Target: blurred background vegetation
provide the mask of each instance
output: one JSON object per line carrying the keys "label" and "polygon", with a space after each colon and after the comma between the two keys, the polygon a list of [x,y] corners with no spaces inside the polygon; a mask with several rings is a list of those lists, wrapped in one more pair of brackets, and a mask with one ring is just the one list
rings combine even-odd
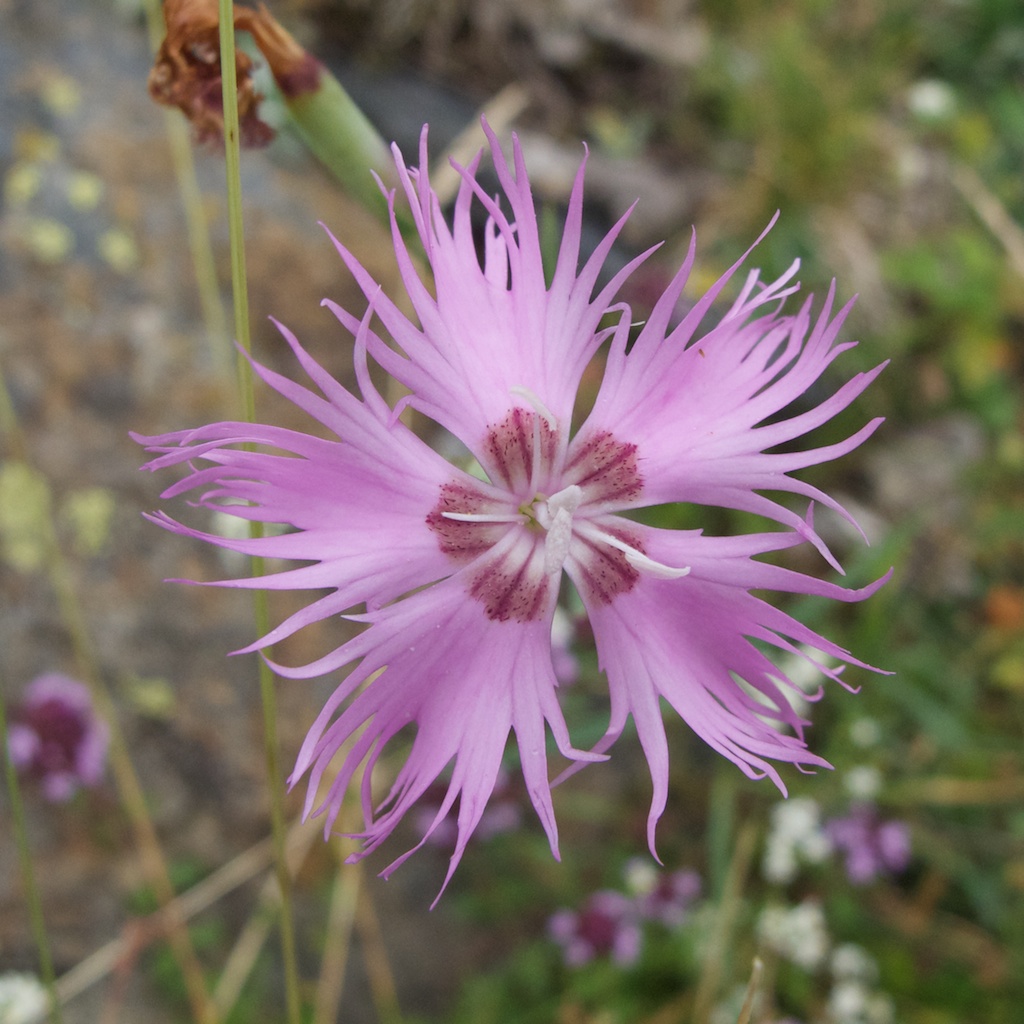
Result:
{"label": "blurred background vegetation", "polygon": [[[584,139],[591,149],[589,207],[595,236],[640,195],[619,259],[664,238],[667,242],[629,286],[637,320],[673,271],[697,227],[699,285],[714,279],[780,209],[782,218],[753,257],[770,280],[800,256],[804,290],[860,296],[846,332],[861,344],[838,363],[837,377],[891,361],[867,395],[820,435],[823,444],[882,414],[887,423],[860,452],[806,476],[849,504],[871,540],[869,548],[826,521],[853,586],[896,566],[894,579],[865,606],[794,602],[798,617],[892,676],[849,675],[857,696],[834,687],[815,708],[811,744],[837,771],[786,780],[824,825],[868,805],[878,821],[903,822],[911,840],[909,863],[851,880],[841,850],[795,853],[791,870],[772,872],[769,852],[786,841],[774,790],[745,780],[672,724],[673,792],[658,834],[666,871],[696,870],[703,888],[678,922],[644,921],[638,955],[622,963],[604,949],[573,966],[547,924],[558,909],[581,910],[595,891],[639,892],[633,857],[643,853],[649,778],[633,737],[620,741],[612,764],[589,769],[557,792],[564,862],[554,865],[532,821],[474,843],[438,911],[427,915],[447,854],[427,848],[385,887],[370,875],[352,884],[317,844],[298,877],[300,959],[311,1020],[324,951],[346,981],[341,1020],[594,1023],[738,1020],[755,952],[766,963],[751,1021],[817,1024],[1016,1024],[1024,998],[1024,8],[1017,0],[520,0],[292,0],[273,11],[334,69],[385,134],[410,149],[425,119],[437,154],[488,105],[511,102],[540,202],[557,211]],[[163,575],[213,579],[237,570],[137,522],[157,498],[124,434],[196,423],[229,402],[207,349],[159,112],[145,100],[146,38],[140,13],[126,2],[0,4],[9,102],[0,108],[5,223],[0,233],[0,353],[25,449],[6,436],[5,461],[38,465],[82,603],[99,674],[110,684],[178,891],[190,888],[265,834],[253,664],[222,666],[223,653],[248,641],[247,606],[230,595],[170,588]],[[59,975],[111,939],[127,936],[111,980],[68,1003],[67,1020],[188,1020],[182,981],[160,938],[129,930],[157,905],[138,869],[120,803],[111,786],[58,808],[25,791],[35,849]],[[342,199],[280,121],[277,141],[244,157],[254,310],[280,314],[342,378],[348,354],[314,308],[322,293],[343,300],[353,291],[312,225],[322,215],[375,269],[387,264],[387,238]],[[42,556],[25,555],[25,477],[7,473],[1,495],[4,688],[13,702],[33,674],[55,667],[81,673],[81,652]],[[193,937],[209,976],[216,979],[261,897],[251,881],[198,915]],[[565,694],[577,744],[602,731],[607,711],[593,654],[578,627],[571,639],[580,677]],[[6,837],[0,966],[32,971],[34,951]],[[270,941],[227,1020],[282,1020],[278,954]],[[196,152],[222,288],[226,280],[220,157]],[[317,693],[280,687],[285,764],[293,756]],[[765,922],[803,907],[817,914],[801,960]],[[853,944],[874,964],[845,975],[835,952]],[[269,331],[256,339],[260,356],[286,367]],[[741,518],[714,513],[714,530],[746,527]],[[824,574],[828,567],[802,554],[798,568]],[[336,950],[343,927],[355,927],[354,945]]]}

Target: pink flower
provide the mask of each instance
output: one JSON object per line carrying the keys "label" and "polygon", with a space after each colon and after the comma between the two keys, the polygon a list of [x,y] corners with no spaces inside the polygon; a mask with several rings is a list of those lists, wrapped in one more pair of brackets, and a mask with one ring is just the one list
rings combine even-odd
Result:
{"label": "pink flower", "polygon": [[870,883],[880,876],[900,874],[908,867],[911,857],[911,836],[907,823],[897,820],[882,820],[876,807],[868,802],[853,805],[847,815],[831,819],[825,826],[826,836],[843,855],[848,878],[855,886]]}
{"label": "pink flower", "polygon": [[548,933],[562,948],[566,964],[575,967],[582,966],[597,957],[609,956],[618,966],[629,966],[638,960],[642,942],[642,936],[633,902],[623,894],[612,890],[601,890],[591,895],[580,912],[563,909],[556,911],[548,921]]}
{"label": "pink flower", "polygon": [[[793,443],[846,408],[882,369],[856,375],[831,395],[794,412],[793,406],[851,344],[836,341],[849,306],[832,315],[833,293],[815,318],[808,299],[795,314],[782,315],[797,267],[769,286],[751,272],[729,310],[702,326],[742,259],[670,329],[694,256],[694,247],[631,344],[631,314],[614,296],[645,253],[598,287],[598,276],[625,217],[579,267],[584,166],[577,175],[550,284],[546,283],[533,199],[519,144],[510,163],[487,130],[503,197],[492,199],[475,180],[479,158],[465,170],[450,227],[423,171],[407,168],[396,148],[398,171],[434,279],[424,284],[392,218],[395,253],[418,323],[409,320],[340,241],[334,244],[370,302],[362,319],[324,300],[355,340],[355,367],[361,398],[340,385],[279,327],[319,395],[256,363],[256,374],[336,436],[330,440],[274,426],[227,422],[140,440],[157,454],[147,468],[186,467],[187,475],[163,496],[196,492],[199,505],[256,521],[287,524],[293,532],[251,541],[208,535],[156,512],[153,520],[173,531],[238,551],[311,563],[256,580],[221,581],[224,586],[331,590],[245,650],[263,649],[315,621],[343,614],[366,626],[356,637],[307,666],[274,668],[290,678],[312,678],[353,665],[312,726],[290,779],[310,773],[306,812],[313,810],[322,777],[345,742],[355,737],[318,809],[330,830],[354,773],[363,766],[364,855],[378,846],[449,764],[451,781],[429,829],[437,828],[458,801],[453,871],[496,783],[509,734],[514,731],[526,790],[558,856],[545,733],[574,767],[602,759],[632,715],[654,779],[648,839],[667,801],[668,755],[660,702],[665,699],[703,739],[752,777],[768,777],[785,790],[773,760],[813,768],[827,763],[808,750],[788,693],[798,690],[762,649],[820,652],[822,673],[839,679],[824,659],[862,663],[751,592],[769,589],[857,602],[877,589],[848,590],[756,559],[809,540],[837,567],[810,520],[778,500],[778,491],[841,511],[833,499],[790,474],[850,452],[876,429],[877,419],[838,444],[800,450]],[[574,748],[559,705],[550,631],[563,574],[570,578],[587,609],[612,700],[608,733],[592,752]],[[729,538],[645,527],[620,514],[673,501],[759,512],[785,529]],[[386,744],[409,725],[416,731],[408,756],[383,804],[374,807],[368,780]],[[443,458],[398,419],[407,404],[447,430],[468,449],[457,465]],[[570,426],[582,374],[604,344],[610,344],[606,371],[592,413],[573,435]],[[409,395],[390,408],[371,381],[367,356],[408,388]],[[470,219],[474,199],[487,213],[480,261]],[[419,167],[428,166],[424,132]]]}
{"label": "pink flower", "polygon": [[65,802],[81,787],[95,787],[103,778],[109,737],[106,725],[96,718],[88,689],[81,683],[60,673],[46,673],[36,678],[27,686],[23,702],[13,708],[7,740],[12,763],[28,776],[39,779],[46,798],[54,802]]}
{"label": "pink flower", "polygon": [[701,877],[693,870],[682,870],[673,872],[659,872],[654,879],[654,883],[647,892],[637,895],[636,900],[638,911],[642,918],[649,920],[655,920],[670,928],[678,928],[684,923],[693,904],[701,893]]}

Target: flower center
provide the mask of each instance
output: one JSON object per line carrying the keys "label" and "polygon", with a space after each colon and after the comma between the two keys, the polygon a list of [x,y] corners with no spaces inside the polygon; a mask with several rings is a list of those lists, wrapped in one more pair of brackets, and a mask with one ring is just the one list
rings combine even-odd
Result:
{"label": "flower center", "polygon": [[482,462],[493,483],[490,487],[464,479],[443,485],[438,503],[426,518],[442,549],[458,566],[473,566],[468,578],[470,595],[483,603],[489,619],[527,622],[547,615],[556,598],[563,568],[588,600],[605,604],[633,587],[642,573],[670,579],[684,575],[690,570],[661,565],[645,555],[639,530],[612,513],[632,504],[642,491],[635,445],[623,443],[609,434],[594,435],[565,447],[559,435],[559,424],[547,410],[528,396],[537,411],[514,408],[502,422],[489,429],[482,448]]}

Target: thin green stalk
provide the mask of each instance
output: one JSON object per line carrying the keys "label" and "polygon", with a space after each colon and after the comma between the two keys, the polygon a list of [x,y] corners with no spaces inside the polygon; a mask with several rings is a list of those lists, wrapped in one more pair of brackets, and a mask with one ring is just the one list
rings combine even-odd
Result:
{"label": "thin green stalk", "polygon": [[388,205],[371,172],[376,171],[386,181],[393,177],[393,163],[389,147],[342,86],[326,68],[321,67],[317,89],[294,96],[282,96],[298,133],[309,149],[338,180],[349,194],[387,223],[388,219]]}
{"label": "thin green stalk", "polygon": [[738,811],[737,803],[738,791],[738,775],[731,764],[716,765],[710,789],[708,812],[708,826],[706,830],[708,863],[710,867],[710,890],[716,899],[722,896],[736,836]]}
{"label": "thin green stalk", "polygon": [[38,888],[32,864],[32,857],[28,842],[24,812],[17,772],[7,746],[8,724],[2,684],[0,686],[0,742],[4,743],[7,784],[12,811],[13,829],[17,845],[26,899],[29,909],[32,930],[39,956],[41,977],[49,995],[51,1024],[62,1024],[62,1016],[55,984],[55,976],[52,957]]}
{"label": "thin green stalk", "polygon": [[755,956],[752,965],[752,969],[747,991],[737,1024],[750,1024],[755,1005],[762,981],[764,970],[763,960]]}
{"label": "thin green stalk", "polygon": [[357,894],[356,923],[373,1002],[377,1018],[383,1024],[402,1024],[403,1018],[397,995],[397,990],[379,920],[370,890],[363,886]]}
{"label": "thin green stalk", "polygon": [[[274,926],[281,912],[280,890],[275,872],[267,877],[261,886],[255,907],[248,921],[238,934],[235,943],[226,959],[213,996],[225,1017],[230,1017],[246,983],[257,962],[269,933]],[[287,856],[289,877],[294,879],[302,868],[307,857],[319,838],[319,829],[303,827],[297,822],[289,831],[287,842]],[[271,864],[274,855],[272,838],[269,852]]]}
{"label": "thin green stalk", "polygon": [[[363,876],[363,863],[347,864],[345,843],[338,841],[331,845],[337,860],[337,869],[328,916],[327,929],[314,1003],[313,1024],[332,1024],[340,1019],[344,980],[352,944],[352,936],[355,923]],[[340,815],[341,835],[349,835],[358,831],[360,809],[348,791],[344,797]]]}
{"label": "thin green stalk", "polygon": [[726,968],[730,941],[742,906],[743,891],[756,848],[758,831],[754,823],[748,822],[739,828],[718,905],[718,912],[706,945],[695,994],[692,1024],[708,1024],[714,1003],[718,995]]}
{"label": "thin green stalk", "polygon": [[[222,75],[225,148],[233,299],[236,339],[246,353],[251,352],[240,173],[240,143],[232,0],[219,0],[219,29]],[[281,895],[281,934],[286,986],[287,1017],[289,1024],[300,1024],[299,978],[295,945],[290,876],[287,867],[282,787],[280,780],[274,678],[264,658],[259,660],[259,676],[264,718],[264,742],[271,810],[271,821],[276,863],[276,873]],[[241,354],[238,360],[238,378],[244,416],[249,423],[255,421],[255,405],[252,370]],[[264,635],[270,631],[268,599],[265,590],[254,590],[253,598],[255,624],[258,635]],[[253,557],[252,566],[254,576],[263,575],[262,558]],[[253,538],[262,537],[262,523],[250,522],[250,533]]]}
{"label": "thin green stalk", "polygon": [[226,378],[231,374],[232,351],[226,317],[218,286],[213,250],[196,175],[191,146],[185,124],[181,118],[168,111],[165,117],[168,138],[185,215],[188,240],[208,347],[215,370]]}
{"label": "thin green stalk", "polygon": [[[227,378],[232,370],[232,353],[226,317],[220,294],[210,233],[195,170],[195,164],[185,122],[177,112],[164,110],[165,127],[185,217],[189,248],[197,285],[199,303],[212,362],[217,372]],[[166,32],[166,24],[159,0],[146,0],[147,25],[151,48],[156,53]]]}

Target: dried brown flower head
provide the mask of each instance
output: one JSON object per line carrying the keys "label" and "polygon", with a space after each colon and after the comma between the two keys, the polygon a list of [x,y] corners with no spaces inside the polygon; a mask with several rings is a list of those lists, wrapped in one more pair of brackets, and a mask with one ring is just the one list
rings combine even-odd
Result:
{"label": "dried brown flower head", "polygon": [[[148,87],[152,98],[162,104],[180,108],[192,124],[199,142],[212,142],[223,138],[222,78],[217,0],[166,0],[164,8],[167,31],[149,76]],[[293,96],[316,88],[319,78],[319,65],[261,5],[259,9],[233,7],[234,27],[250,33],[266,59],[278,85],[286,95]],[[236,51],[236,69],[241,145],[251,147],[266,145],[275,133],[259,116],[259,103],[263,97],[255,88],[251,76],[253,62],[244,52]]]}

